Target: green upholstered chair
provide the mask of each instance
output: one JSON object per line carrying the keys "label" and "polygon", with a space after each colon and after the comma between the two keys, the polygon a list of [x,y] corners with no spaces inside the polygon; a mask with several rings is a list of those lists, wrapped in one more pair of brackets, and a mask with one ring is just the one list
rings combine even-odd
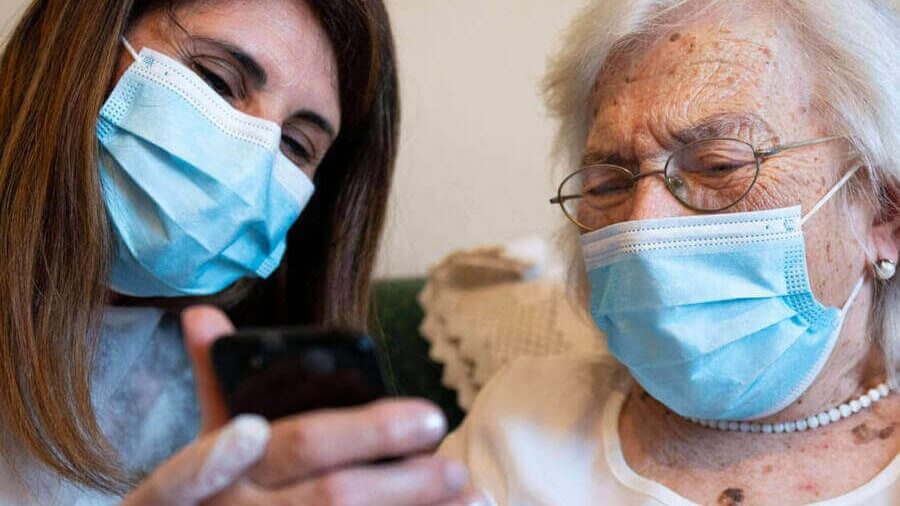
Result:
{"label": "green upholstered chair", "polygon": [[450,430],[459,425],[465,414],[457,403],[456,392],[445,388],[441,382],[443,366],[431,360],[428,355],[429,343],[419,334],[418,329],[423,317],[423,312],[416,298],[426,284],[424,278],[378,280],[373,283],[372,296],[371,331],[374,338],[381,338],[388,355],[393,377],[399,394],[405,397],[419,397],[429,399],[441,407],[446,414]]}

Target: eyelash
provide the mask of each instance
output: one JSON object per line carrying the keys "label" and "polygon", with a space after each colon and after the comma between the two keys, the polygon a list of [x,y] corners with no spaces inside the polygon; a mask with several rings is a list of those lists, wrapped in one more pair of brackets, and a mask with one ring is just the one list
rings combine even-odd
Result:
{"label": "eyelash", "polygon": [[234,99],[238,98],[237,94],[228,83],[226,79],[223,78],[214,72],[199,64],[195,63],[195,67],[197,72],[210,86],[217,93],[224,98],[229,99]]}
{"label": "eyelash", "polygon": [[282,141],[292,153],[301,158],[304,163],[311,163],[313,160],[313,155],[297,141],[287,136],[282,136]]}

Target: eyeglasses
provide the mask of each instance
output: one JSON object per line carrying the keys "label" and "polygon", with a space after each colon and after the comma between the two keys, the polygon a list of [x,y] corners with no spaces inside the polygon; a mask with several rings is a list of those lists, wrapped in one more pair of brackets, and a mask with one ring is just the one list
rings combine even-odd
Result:
{"label": "eyeglasses", "polygon": [[585,231],[592,231],[626,219],[631,210],[633,193],[640,179],[656,175],[662,175],[669,192],[688,209],[708,213],[721,212],[737,204],[749,194],[758,178],[762,161],[784,151],[837,140],[841,136],[831,136],[762,149],[757,149],[747,142],[730,138],[712,138],[692,142],[674,152],[667,160],[663,170],[636,173],[619,165],[605,164],[589,165],[565,178],[560,185],[556,196],[550,200],[550,204],[558,204],[568,219]]}

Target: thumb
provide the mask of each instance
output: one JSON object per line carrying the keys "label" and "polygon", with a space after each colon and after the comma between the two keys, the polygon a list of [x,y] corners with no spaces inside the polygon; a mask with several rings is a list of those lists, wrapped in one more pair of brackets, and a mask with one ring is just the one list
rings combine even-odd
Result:
{"label": "thumb", "polygon": [[203,419],[201,434],[208,433],[221,427],[227,423],[229,417],[213,367],[210,352],[213,343],[218,338],[234,332],[234,328],[227,316],[217,308],[210,306],[194,306],[182,312],[182,329],[187,349],[192,362],[198,399]]}
{"label": "thumb", "polygon": [[179,506],[194,506],[228,488],[264,455],[271,433],[269,425],[264,418],[254,415],[243,415],[237,417],[223,429],[207,435],[188,446],[158,468],[122,502],[120,506],[145,506],[156,505]]}

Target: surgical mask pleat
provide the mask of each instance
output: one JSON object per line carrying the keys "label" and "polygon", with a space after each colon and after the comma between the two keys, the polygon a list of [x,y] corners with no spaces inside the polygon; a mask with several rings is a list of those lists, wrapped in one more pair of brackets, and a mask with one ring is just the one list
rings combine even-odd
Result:
{"label": "surgical mask pleat", "polygon": [[119,82],[104,107],[96,129],[103,149],[100,168],[107,207],[116,236],[117,252],[111,275],[111,287],[118,292],[136,296],[167,296],[210,295],[226,288],[242,277],[267,276],[278,264],[285,251],[286,235],[313,193],[312,182],[280,153],[280,127],[235,110],[189,69],[170,58],[145,48]]}
{"label": "surgical mask pleat", "polygon": [[[834,347],[845,311],[823,306],[812,293],[808,277],[802,223],[824,205],[824,200],[802,219],[800,206],[753,212],[654,219],[617,224],[582,236],[582,249],[591,289],[590,310],[598,327],[606,333],[609,349],[632,373],[636,380],[652,395],[682,416],[724,420],[743,420],[767,416],[791,403],[814,381]],[[844,308],[852,303],[862,284],[858,282]],[[827,194],[825,201],[837,193],[837,187]],[[852,173],[841,179],[840,186],[849,180]]]}

